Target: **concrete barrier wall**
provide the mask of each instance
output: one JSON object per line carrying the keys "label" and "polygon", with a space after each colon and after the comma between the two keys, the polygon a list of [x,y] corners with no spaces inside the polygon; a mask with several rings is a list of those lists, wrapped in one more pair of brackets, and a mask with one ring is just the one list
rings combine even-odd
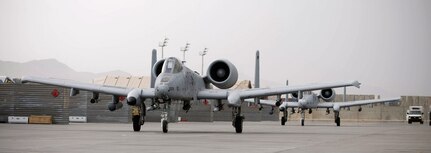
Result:
{"label": "concrete barrier wall", "polygon": [[[42,115],[53,115],[53,123],[58,124],[69,124],[69,116],[86,116],[88,122],[129,122],[130,114],[129,107],[125,105],[124,108],[114,112],[107,111],[107,106],[110,101],[111,103],[111,95],[100,95],[101,102],[92,105],[89,101],[90,101],[92,94],[91,92],[81,91],[77,96],[69,97],[70,89],[53,86],[30,84],[0,84],[0,116],[1,122],[8,122],[1,118],[7,118],[7,116],[19,116]],[[50,94],[55,88],[59,93],[58,97],[54,97]]]}
{"label": "concrete barrier wall", "polygon": [[[7,118],[7,116],[20,116],[41,115],[53,115],[53,123],[58,124],[67,124],[70,122],[68,121],[70,110],[69,108],[72,100],[73,101],[80,99],[75,97],[69,97],[68,90],[52,86],[32,85],[0,84],[0,115],[2,119]],[[51,93],[54,89],[58,91],[58,96],[54,97]],[[0,122],[8,122],[4,120]]]}

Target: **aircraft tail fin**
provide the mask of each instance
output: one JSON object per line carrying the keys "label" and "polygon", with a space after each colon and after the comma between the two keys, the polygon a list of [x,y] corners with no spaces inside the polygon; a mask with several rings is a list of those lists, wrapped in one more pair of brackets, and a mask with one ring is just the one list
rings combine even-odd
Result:
{"label": "aircraft tail fin", "polygon": [[152,53],[151,67],[150,71],[151,69],[150,75],[151,77],[151,82],[150,87],[153,88],[154,88],[155,80],[155,79],[154,75],[151,75],[153,72],[153,68],[155,64],[157,61],[157,51],[158,50],[154,49],[153,48]]}
{"label": "aircraft tail fin", "polygon": [[[254,88],[260,88],[260,59],[259,50],[256,51],[255,66],[255,73],[254,84]],[[256,104],[260,104],[260,100],[259,98],[255,98],[255,100]]]}
{"label": "aircraft tail fin", "polygon": [[[288,97],[289,93],[287,93],[285,99],[286,103],[288,101]],[[286,86],[290,85],[289,84],[289,81],[287,79],[286,81]]]}

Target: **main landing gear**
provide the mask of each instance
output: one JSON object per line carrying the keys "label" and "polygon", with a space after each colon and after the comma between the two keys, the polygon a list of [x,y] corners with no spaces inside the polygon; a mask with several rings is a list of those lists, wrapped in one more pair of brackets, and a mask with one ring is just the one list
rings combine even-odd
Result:
{"label": "main landing gear", "polygon": [[131,106],[132,110],[131,115],[132,113],[133,130],[136,131],[140,131],[141,127],[145,122],[145,118],[146,114],[145,104],[142,104],[142,106]]}
{"label": "main landing gear", "polygon": [[288,112],[286,107],[282,112],[283,112],[283,116],[281,118],[281,125],[284,126],[287,121],[288,116]]}
{"label": "main landing gear", "polygon": [[232,110],[232,125],[235,129],[236,133],[242,133],[243,127],[243,123],[244,117],[245,116],[241,115],[241,107],[233,107]]}
{"label": "main landing gear", "polygon": [[301,109],[300,111],[301,115],[301,120],[300,118],[301,126],[304,126],[305,116],[305,109]]}
{"label": "main landing gear", "polygon": [[339,111],[334,111],[334,116],[336,125],[339,126],[340,126],[340,122]]}

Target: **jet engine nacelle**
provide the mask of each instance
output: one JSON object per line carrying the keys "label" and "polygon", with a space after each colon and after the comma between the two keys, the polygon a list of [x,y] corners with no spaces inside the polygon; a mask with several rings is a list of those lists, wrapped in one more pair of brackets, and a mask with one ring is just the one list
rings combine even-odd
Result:
{"label": "jet engine nacelle", "polygon": [[209,65],[207,73],[207,77],[209,81],[210,82],[215,86],[221,89],[226,89],[232,87],[237,81],[238,77],[238,73],[236,68],[233,64],[226,60],[216,60]]}
{"label": "jet engine nacelle", "polygon": [[157,61],[154,65],[154,66],[152,70],[152,74],[154,77],[155,79],[162,71],[163,65],[165,61],[165,59],[164,59]]}
{"label": "jet engine nacelle", "polygon": [[320,95],[320,99],[321,97],[324,101],[329,102],[334,100],[336,95],[334,90],[330,88],[331,89],[325,89],[321,90]]}

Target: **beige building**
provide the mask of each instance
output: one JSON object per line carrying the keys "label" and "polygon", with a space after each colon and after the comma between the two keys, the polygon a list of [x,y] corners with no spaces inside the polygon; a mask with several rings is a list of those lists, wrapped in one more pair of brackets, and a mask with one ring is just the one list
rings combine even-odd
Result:
{"label": "beige building", "polygon": [[114,86],[132,88],[150,88],[151,77],[147,76],[107,76],[105,77],[93,79],[93,83],[98,84],[110,86]]}

